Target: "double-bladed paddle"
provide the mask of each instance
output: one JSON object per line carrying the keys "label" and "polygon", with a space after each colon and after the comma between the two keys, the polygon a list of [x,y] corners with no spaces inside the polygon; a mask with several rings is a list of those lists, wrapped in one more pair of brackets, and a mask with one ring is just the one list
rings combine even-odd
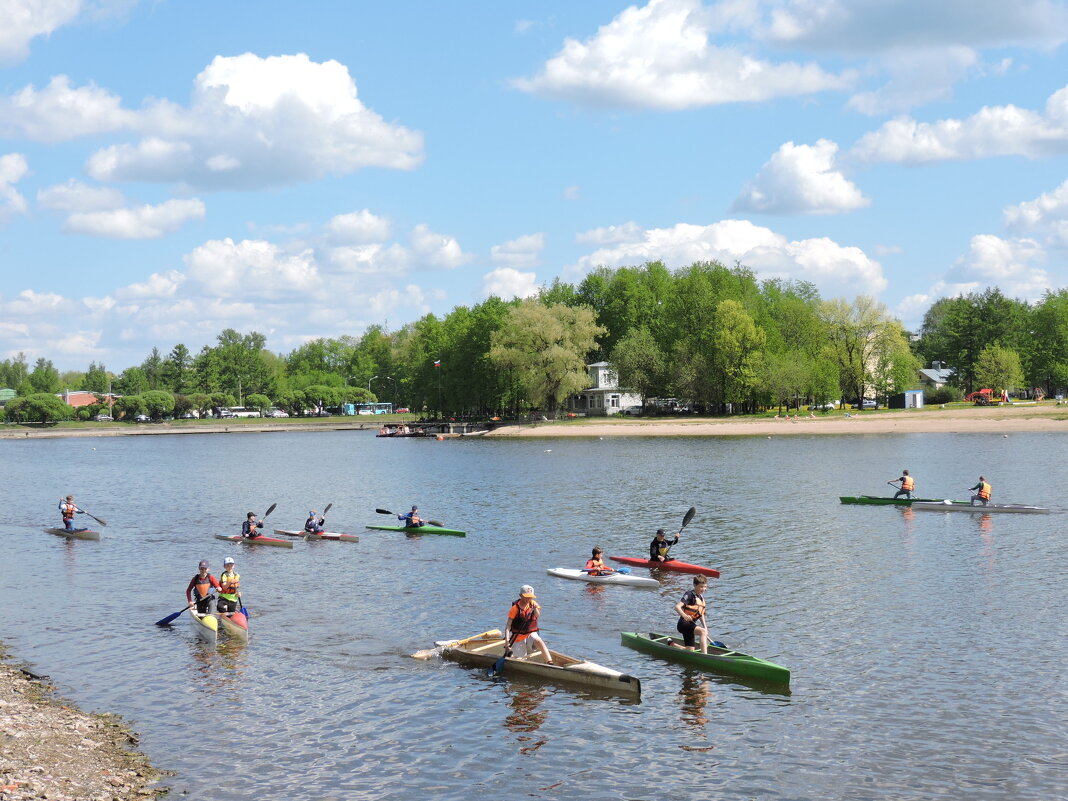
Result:
{"label": "double-bladed paddle", "polygon": [[[375,510],[377,514],[394,515],[393,511],[377,508]],[[444,527],[444,523],[440,521],[432,520],[428,519],[426,522],[432,525],[439,527]]]}
{"label": "double-bladed paddle", "polygon": [[[612,573],[604,574],[600,575],[609,575],[618,574],[627,575],[631,573],[631,569],[628,567],[621,567],[617,568],[614,568]],[[589,574],[598,573],[599,571],[584,568],[580,571]]]}
{"label": "double-bladed paddle", "polygon": [[[193,607],[190,605],[156,622],[156,626],[164,626],[168,625],[177,618],[184,612]],[[212,594],[203,599],[198,600],[210,600],[215,598],[214,594]]]}
{"label": "double-bladed paddle", "polygon": [[[682,523],[676,535],[676,539],[681,534],[683,530],[693,519],[696,513],[696,508],[691,506],[685,515]],[[675,543],[673,541],[672,545],[669,545],[665,552],[665,560],[668,553]]]}

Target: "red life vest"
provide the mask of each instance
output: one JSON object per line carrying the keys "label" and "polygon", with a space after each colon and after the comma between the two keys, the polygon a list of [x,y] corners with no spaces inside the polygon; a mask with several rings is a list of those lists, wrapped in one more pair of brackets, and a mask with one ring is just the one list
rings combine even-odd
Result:
{"label": "red life vest", "polygon": [[211,594],[213,584],[212,577],[210,573],[202,578],[199,573],[194,578],[194,590],[198,600],[202,600]]}
{"label": "red life vest", "polygon": [[513,634],[525,635],[538,631],[538,618],[540,611],[540,607],[535,600],[525,609],[519,605],[519,599],[513,602],[514,616],[510,615],[512,621],[510,629]]}
{"label": "red life vest", "polygon": [[907,491],[912,491],[915,485],[914,480],[911,476],[903,476],[902,480],[901,489]]}
{"label": "red life vest", "polygon": [[62,520],[67,521],[73,519],[76,511],[76,506],[73,504],[65,502],[61,508]]}

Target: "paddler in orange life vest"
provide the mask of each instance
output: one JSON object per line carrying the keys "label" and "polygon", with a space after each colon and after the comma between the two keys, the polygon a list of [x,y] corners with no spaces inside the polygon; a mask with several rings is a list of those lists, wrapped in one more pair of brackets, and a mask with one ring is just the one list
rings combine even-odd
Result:
{"label": "paddler in orange life vest", "polygon": [[219,581],[209,573],[209,563],[205,560],[200,560],[198,567],[198,572],[190,581],[186,590],[186,595],[188,606],[192,609],[195,603],[197,613],[204,614],[210,613],[210,603],[213,589],[222,589]]}
{"label": "paddler in orange life vest", "polygon": [[[69,495],[64,499],[60,499],[58,507],[61,513],[64,527],[67,531],[75,531],[73,520],[75,514],[85,514],[85,512],[77,507],[74,502],[74,496]],[[86,529],[76,529],[80,531]]]}
{"label": "paddler in orange life vest", "polygon": [[259,530],[264,527],[263,521],[257,522],[255,513],[249,511],[246,516],[246,521],[243,521],[241,534],[242,538],[255,538],[261,535]]}
{"label": "paddler in orange life vest", "polygon": [[970,502],[974,506],[976,501],[980,501],[982,506],[987,506],[992,494],[992,486],[986,481],[984,476],[980,476],[977,484],[969,489],[971,491],[979,491],[971,497]]}
{"label": "paddler in orange life vest", "polygon": [[231,557],[226,557],[223,563],[225,568],[219,577],[219,597],[217,603],[217,611],[222,614],[231,615],[240,610],[240,576],[235,570],[235,560]]}
{"label": "paddler in orange life vest", "polygon": [[529,585],[523,585],[520,589],[519,598],[514,602],[509,610],[504,634],[506,644],[505,655],[523,659],[530,655],[530,646],[536,646],[540,649],[546,664],[552,664],[552,658],[549,649],[538,633],[538,625],[541,608],[536,599],[533,588]]}
{"label": "paddler in orange life vest", "polygon": [[892,485],[900,484],[900,488],[893,496],[895,499],[903,495],[908,499],[912,499],[912,493],[915,487],[915,483],[908,470],[903,470],[903,474],[900,478],[886,482]]}
{"label": "paddler in orange life vest", "polygon": [[669,561],[668,549],[679,541],[680,537],[677,533],[672,541],[666,540],[666,532],[662,529],[658,529],[654,538],[650,544],[649,551],[649,561],[662,562]]}
{"label": "paddler in orange life vest", "polygon": [[683,636],[685,647],[693,650],[695,646],[695,633],[700,637],[701,652],[707,654],[708,640],[707,623],[705,619],[706,605],[703,595],[708,583],[705,576],[698,575],[693,578],[693,588],[685,593],[675,606],[675,610],[679,617],[677,629]]}
{"label": "paddler in orange life vest", "polygon": [[603,550],[599,547],[592,548],[592,556],[587,562],[583,571],[593,576],[603,576],[615,574],[616,570],[604,564],[602,557]]}

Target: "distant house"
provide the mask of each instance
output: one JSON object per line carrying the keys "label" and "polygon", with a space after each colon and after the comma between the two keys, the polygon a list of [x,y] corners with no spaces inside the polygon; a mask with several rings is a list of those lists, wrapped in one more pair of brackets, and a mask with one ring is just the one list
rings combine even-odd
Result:
{"label": "distant house", "polygon": [[[90,391],[82,390],[71,391],[66,389],[63,393],[57,393],[57,397],[63,399],[66,404],[74,408],[78,408],[98,403],[97,394]],[[120,396],[114,395],[109,396],[105,393],[100,393],[105,403],[111,406],[114,402]]]}
{"label": "distant house", "polygon": [[618,388],[618,375],[607,362],[597,362],[587,366],[591,384],[589,388],[568,397],[565,402],[565,408],[568,412],[590,416],[618,414],[627,407],[640,405],[642,401],[640,394],[630,390]]}
{"label": "distant house", "polygon": [[5,388],[0,388],[0,406],[2,406],[17,396],[15,389]]}
{"label": "distant house", "polygon": [[932,361],[930,367],[918,370],[919,382],[923,387],[931,389],[940,389],[950,382],[955,374],[955,369],[950,367],[945,366],[943,362],[937,361]]}

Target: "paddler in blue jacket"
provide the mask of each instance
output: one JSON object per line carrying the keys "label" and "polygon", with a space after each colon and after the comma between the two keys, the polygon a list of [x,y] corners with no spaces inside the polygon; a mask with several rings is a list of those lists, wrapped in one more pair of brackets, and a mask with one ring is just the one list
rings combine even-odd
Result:
{"label": "paddler in blue jacket", "polygon": [[670,541],[666,540],[666,533],[662,528],[657,530],[656,534],[649,547],[649,560],[656,562],[664,562],[669,561],[668,550],[673,545],[678,543],[680,538],[679,534],[675,535],[674,539]]}
{"label": "paddler in blue jacket", "polygon": [[409,513],[402,515],[398,514],[397,516],[399,520],[405,521],[405,527],[419,527],[425,525],[425,521],[419,516],[417,506],[413,505]]}
{"label": "paddler in blue jacket", "polygon": [[320,533],[324,531],[323,526],[326,518],[318,518],[316,510],[311,510],[303,529],[308,533]]}
{"label": "paddler in blue jacket", "polygon": [[242,530],[241,534],[242,538],[257,538],[262,533],[258,530],[264,527],[263,521],[257,522],[255,513],[248,512],[245,520],[242,525]]}

